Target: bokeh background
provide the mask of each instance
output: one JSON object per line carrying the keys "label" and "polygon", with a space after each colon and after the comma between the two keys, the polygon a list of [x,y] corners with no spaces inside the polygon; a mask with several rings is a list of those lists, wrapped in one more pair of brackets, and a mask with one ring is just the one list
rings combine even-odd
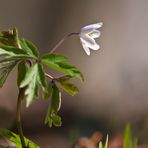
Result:
{"label": "bokeh background", "polygon": [[[88,136],[98,130],[105,134],[109,133],[110,135],[124,127],[127,122],[133,123],[137,135],[140,137],[142,142],[147,142],[148,137],[148,123],[147,118],[148,114],[148,26],[148,0],[78,0],[73,1],[67,0],[0,0],[0,29],[3,30],[16,26],[19,30],[20,35],[31,40],[40,48],[40,52],[45,53],[49,52],[52,47],[65,35],[71,32],[78,32],[80,28],[86,25],[99,22],[105,23],[101,29],[101,36],[97,41],[102,48],[98,51],[91,52],[91,56],[87,56],[83,50],[78,37],[71,37],[60,46],[56,52],[64,54],[69,57],[70,62],[78,67],[83,73],[85,78],[84,82],[74,81],[78,85],[80,91],[78,95],[72,97],[64,93],[62,95],[62,106],[60,114],[62,116],[63,124],[61,128],[56,128],[48,129],[43,123],[45,115],[48,105],[48,101],[38,100],[28,109],[24,107],[22,112],[23,118],[23,125],[27,136],[45,148],[49,145],[54,148],[58,148],[62,145],[63,148],[70,147],[72,136],[79,136],[83,135]],[[16,101],[18,90],[16,86],[16,71],[13,71],[4,86],[0,91],[0,126],[10,128],[15,127],[15,113]]]}

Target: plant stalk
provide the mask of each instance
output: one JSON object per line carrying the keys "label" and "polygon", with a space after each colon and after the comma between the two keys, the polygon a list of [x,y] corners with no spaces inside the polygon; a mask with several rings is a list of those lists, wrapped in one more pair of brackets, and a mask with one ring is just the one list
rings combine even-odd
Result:
{"label": "plant stalk", "polygon": [[23,98],[24,94],[24,89],[25,88],[19,90],[19,92],[17,102],[16,117],[16,121],[18,133],[19,134],[22,146],[22,148],[27,148],[25,142],[22,128],[21,117],[21,102]]}
{"label": "plant stalk", "polygon": [[51,49],[50,54],[54,52],[67,38],[74,35],[78,35],[81,34],[77,32],[75,33],[69,33],[69,34],[64,36],[55,46]]}

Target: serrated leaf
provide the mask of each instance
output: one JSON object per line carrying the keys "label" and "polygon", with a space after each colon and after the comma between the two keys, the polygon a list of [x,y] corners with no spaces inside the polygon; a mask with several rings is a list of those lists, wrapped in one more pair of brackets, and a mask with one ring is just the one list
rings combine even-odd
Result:
{"label": "serrated leaf", "polygon": [[16,64],[16,62],[11,63],[9,66],[8,66],[4,68],[0,74],[0,87],[2,87],[6,80],[9,74],[15,66]]}
{"label": "serrated leaf", "polygon": [[42,57],[42,63],[43,63],[48,66],[56,70],[72,77],[77,77],[81,79],[82,80],[84,80],[82,73],[74,66],[67,63],[67,58],[61,55],[55,54],[49,54],[51,55],[46,55]]}
{"label": "serrated leaf", "polygon": [[77,94],[79,90],[78,89],[75,85],[64,80],[60,80],[60,82],[58,79],[57,83],[58,81],[62,89],[72,96],[73,96]]}
{"label": "serrated leaf", "polygon": [[[7,139],[13,143],[18,147],[16,148],[22,148],[22,147],[19,135],[16,134],[6,129],[4,129],[0,131],[0,136]],[[30,140],[24,137],[25,143],[28,148],[41,148],[39,146],[34,143]]]}
{"label": "serrated leaf", "polygon": [[19,42],[20,40],[20,44],[22,48],[23,49],[28,53],[28,54],[37,58],[39,55],[37,47],[30,41],[26,39],[20,39]]}
{"label": "serrated leaf", "polygon": [[38,64],[38,72],[37,79],[39,84],[42,88],[45,93],[46,93],[48,85],[47,86],[47,82],[46,78],[43,68],[44,67],[40,64]]}
{"label": "serrated leaf", "polygon": [[52,92],[51,103],[51,107],[54,111],[55,113],[58,112],[61,106],[61,93],[58,88],[55,84],[53,81],[53,83],[52,90],[53,88]]}
{"label": "serrated leaf", "polygon": [[20,84],[20,88],[26,87],[27,85],[26,91],[25,89],[26,101],[27,101],[26,106],[28,107],[38,95],[38,85],[37,81],[38,73],[38,64],[34,64],[31,68],[30,67],[26,74],[24,79]]}
{"label": "serrated leaf", "polygon": [[25,64],[25,61],[21,61],[18,65],[18,70],[17,83],[19,87],[21,83],[24,79],[26,74],[27,68]]}

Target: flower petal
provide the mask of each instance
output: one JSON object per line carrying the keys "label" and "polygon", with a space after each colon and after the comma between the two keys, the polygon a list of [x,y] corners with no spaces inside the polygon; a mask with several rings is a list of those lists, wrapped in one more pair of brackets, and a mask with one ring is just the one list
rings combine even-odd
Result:
{"label": "flower petal", "polygon": [[90,49],[85,45],[86,44],[82,42],[82,44],[83,48],[87,55],[90,55]]}
{"label": "flower petal", "polygon": [[80,37],[80,38],[82,42],[83,45],[83,42],[86,46],[94,50],[98,50],[100,47],[95,41],[94,39],[89,37],[90,36],[82,36],[84,37]]}
{"label": "flower petal", "polygon": [[93,29],[97,29],[101,27],[102,27],[103,23],[102,22],[98,22],[100,23],[93,24],[86,26],[81,29],[81,30],[85,31],[83,30]]}
{"label": "flower petal", "polygon": [[87,29],[83,28],[81,29],[81,33],[79,34],[84,35],[91,33],[94,29],[92,28],[87,28],[89,29],[85,28]]}
{"label": "flower petal", "polygon": [[94,31],[88,34],[88,36],[90,36],[92,38],[98,38],[101,34],[101,32],[97,30],[94,30]]}

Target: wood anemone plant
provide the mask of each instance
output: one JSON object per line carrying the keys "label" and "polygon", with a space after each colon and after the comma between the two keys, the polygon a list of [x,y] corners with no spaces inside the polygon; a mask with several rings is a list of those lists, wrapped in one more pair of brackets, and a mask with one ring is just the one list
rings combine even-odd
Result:
{"label": "wood anemone plant", "polygon": [[[39,55],[39,51],[37,47],[33,43],[28,40],[23,38],[19,38],[17,29],[16,28],[6,31],[0,31],[0,57],[1,55],[0,62],[0,87],[2,87],[6,80],[9,74],[13,69],[16,65],[18,70],[17,75],[17,83],[19,91],[18,95],[16,111],[16,121],[19,137],[15,134],[8,130],[1,130],[0,135],[6,138],[15,143],[17,147],[24,147],[22,148],[30,147],[28,148],[38,147],[30,141],[24,138],[22,127],[21,118],[21,102],[26,99],[26,106],[29,107],[36,99],[39,95],[40,91],[43,95],[44,99],[51,99],[47,113],[45,119],[45,124],[48,124],[50,128],[52,125],[57,126],[61,126],[61,117],[57,114],[61,106],[61,93],[59,87],[61,88],[69,94],[73,96],[78,92],[78,88],[74,84],[70,83],[70,78],[78,78],[83,80],[83,76],[81,72],[74,66],[68,63],[68,59],[64,56],[60,54],[52,54],[58,46],[54,47],[50,52],[42,56]],[[49,67],[58,71],[63,75],[57,78],[45,72],[45,66]],[[66,38],[65,36],[64,40],[62,39],[58,44],[59,46]]]}
{"label": "wood anemone plant", "polygon": [[[83,28],[80,33],[71,33],[65,36],[46,54],[42,56],[39,52],[38,48],[30,41],[26,39],[18,37],[18,32],[16,28],[10,29],[7,31],[0,31],[0,87],[2,87],[13,68],[17,67],[17,85],[19,90],[16,109],[16,122],[18,133],[18,135],[6,129],[0,131],[0,136],[6,138],[14,143],[19,148],[38,148],[40,147],[24,137],[23,132],[21,120],[21,104],[24,99],[26,102],[26,107],[29,107],[36,99],[41,93],[45,100],[50,99],[49,107],[45,119],[45,124],[48,124],[50,128],[52,125],[57,126],[61,126],[61,117],[57,114],[61,106],[61,93],[59,87],[69,94],[73,96],[78,93],[78,88],[73,84],[69,81],[73,78],[78,78],[83,81],[84,79],[82,73],[73,65],[69,64],[68,59],[64,55],[58,54],[54,54],[55,50],[69,37],[75,35],[79,36],[83,45],[85,44],[84,52],[87,48],[87,55],[89,48],[97,50],[96,46],[98,47],[94,39],[94,38],[99,37],[100,32],[95,30],[103,25],[98,23],[96,24],[90,25]],[[56,70],[61,73],[61,76],[55,77],[51,75],[45,71],[45,66]]]}

